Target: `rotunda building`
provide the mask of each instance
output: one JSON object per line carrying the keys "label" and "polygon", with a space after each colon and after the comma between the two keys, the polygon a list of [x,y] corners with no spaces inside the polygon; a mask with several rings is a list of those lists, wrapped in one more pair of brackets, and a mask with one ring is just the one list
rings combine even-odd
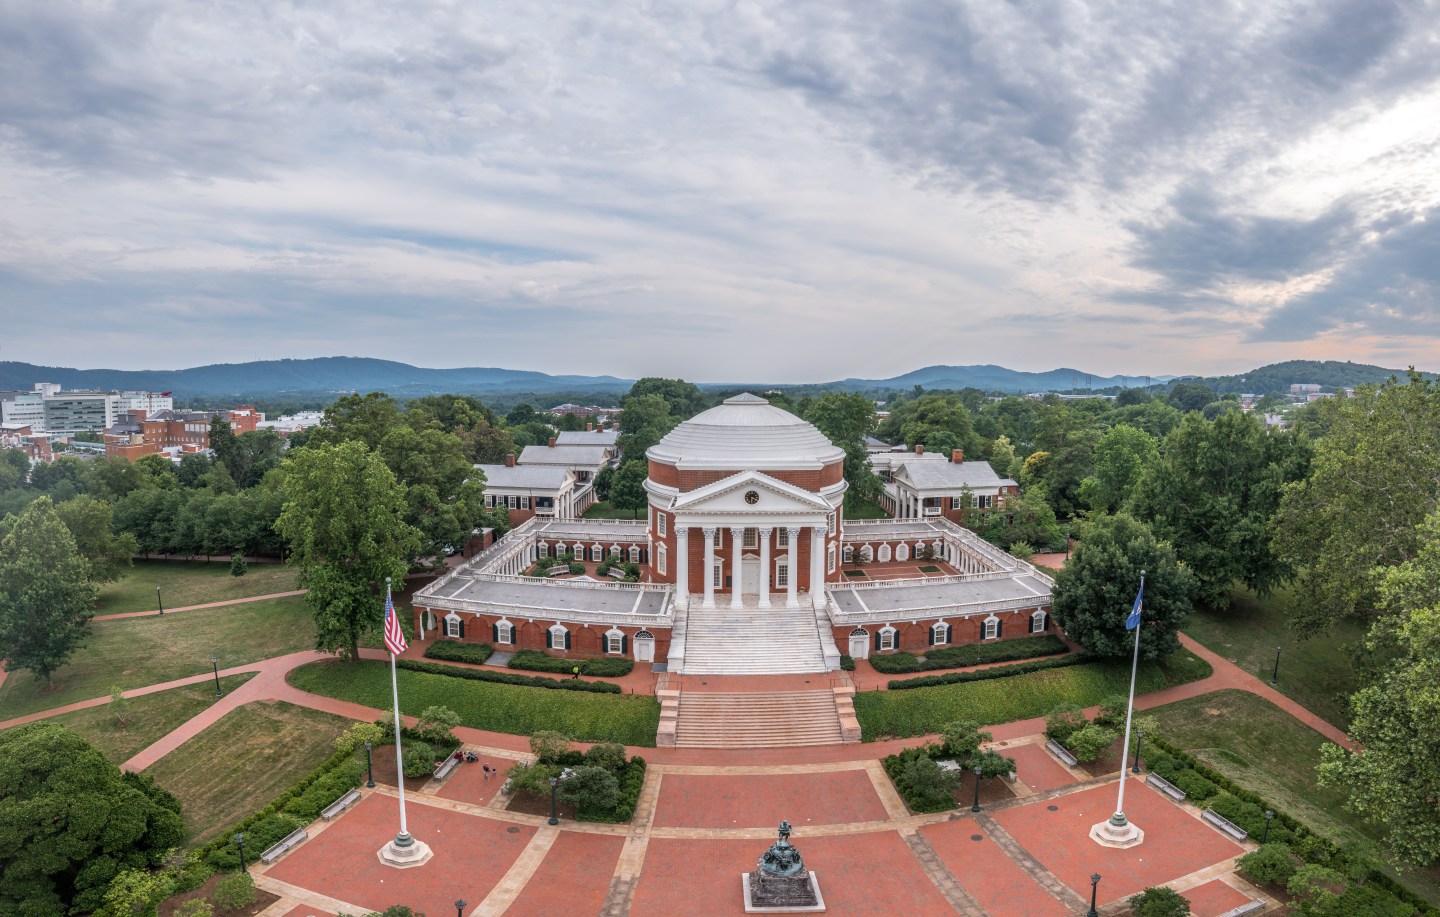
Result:
{"label": "rotunda building", "polygon": [[649,508],[648,533],[651,581],[675,584],[676,607],[824,607],[825,583],[839,578],[838,558],[843,531],[844,453],[812,424],[748,392],[734,397],[680,424],[647,452]]}

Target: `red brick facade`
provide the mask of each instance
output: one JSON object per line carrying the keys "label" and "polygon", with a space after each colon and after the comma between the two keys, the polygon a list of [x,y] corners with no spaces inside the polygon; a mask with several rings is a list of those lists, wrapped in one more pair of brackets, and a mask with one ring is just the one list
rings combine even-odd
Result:
{"label": "red brick facade", "polygon": [[[462,636],[447,638],[475,644],[489,644],[502,651],[512,651],[524,649],[537,650],[552,656],[571,658],[595,656],[622,656],[634,659],[636,634],[643,630],[653,636],[655,646],[654,659],[661,662],[667,658],[671,633],[669,627],[644,628],[630,625],[584,624],[561,622],[571,636],[569,649],[553,648],[548,645],[548,633],[556,620],[528,619],[514,615],[474,614],[466,612],[454,612],[461,620]],[[625,635],[626,651],[622,654],[606,653],[604,634],[615,628]],[[494,625],[501,620],[507,621],[514,626],[513,643],[496,643]],[[453,612],[436,607],[433,611],[443,635],[445,617]],[[418,633],[423,613],[429,609],[418,606],[414,610],[414,622]]]}
{"label": "red brick facade", "polygon": [[[949,641],[941,646],[955,646],[1058,633],[1058,629],[1050,615],[1048,605],[994,613],[1000,623],[998,636],[987,641],[983,635],[984,621],[992,616],[988,613],[971,615],[966,617],[924,618],[912,622],[908,619],[860,626],[867,634],[869,653],[882,655],[891,652],[904,651],[922,655],[935,646],[930,641],[930,630],[941,619],[950,626]],[[842,654],[849,654],[851,632],[857,630],[856,625],[831,625],[836,645]],[[892,650],[877,650],[876,635],[887,623],[897,631],[897,646]],[[1045,629],[1031,633],[1030,629],[1033,613],[1038,610],[1046,611]]]}

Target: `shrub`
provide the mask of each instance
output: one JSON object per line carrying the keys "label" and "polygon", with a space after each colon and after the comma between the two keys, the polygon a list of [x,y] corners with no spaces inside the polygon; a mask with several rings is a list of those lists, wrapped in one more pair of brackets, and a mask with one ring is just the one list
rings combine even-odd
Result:
{"label": "shrub", "polygon": [[413,730],[415,735],[422,741],[433,745],[446,746],[454,745],[457,741],[452,731],[456,726],[460,725],[460,718],[457,713],[447,707],[439,705],[432,705],[423,709]]}
{"label": "shrub", "polygon": [[[922,795],[912,788],[911,779],[918,775],[922,788],[930,775],[924,773],[912,774],[907,778],[906,771],[913,762],[922,758],[929,759],[942,753],[942,747],[933,743],[909,748],[885,758],[882,763],[889,777],[908,806],[915,812],[937,812],[956,808],[955,798],[948,792],[936,795]],[[920,765],[921,772],[927,770],[924,765]],[[950,774],[957,782],[958,775]]]}
{"label": "shrub", "polygon": [[1029,562],[1035,555],[1035,550],[1028,542],[1017,542],[1009,544],[1006,549],[1008,553],[1019,560]]}
{"label": "shrub", "polygon": [[[1255,839],[1262,837],[1265,829],[1265,821],[1262,809],[1254,803],[1240,799],[1231,794],[1222,792],[1211,801],[1210,808],[1245,830]],[[1269,840],[1289,843],[1291,833],[1282,825],[1272,824],[1269,834]]]}
{"label": "shrub", "polygon": [[1092,722],[1071,734],[1066,745],[1080,763],[1088,763],[1096,761],[1119,737],[1117,732]]}
{"label": "shrub", "polygon": [[1323,914],[1333,911],[1335,903],[1339,896],[1337,890],[1344,886],[1344,878],[1337,871],[1317,864],[1305,864],[1298,867],[1286,883],[1286,890],[1294,899],[1302,914],[1318,913]]}
{"label": "shrub", "polygon": [[284,805],[283,811],[306,820],[314,820],[325,807],[345,793],[359,784],[363,768],[360,760],[351,758],[311,782],[305,790],[296,795]]}
{"label": "shrub", "polygon": [[175,856],[167,866],[165,873],[172,885],[171,894],[181,893],[200,887],[214,872],[198,851],[191,851]]}
{"label": "shrub", "polygon": [[478,665],[487,661],[494,651],[493,647],[486,643],[466,643],[449,639],[441,639],[433,642],[424,652],[425,657],[443,660],[469,663]]}
{"label": "shrub", "polygon": [[242,577],[249,571],[243,555],[239,553],[232,554],[230,565],[230,574],[234,577]]}
{"label": "shrub", "polygon": [[569,565],[569,572],[573,575],[585,574],[585,565],[580,562],[571,562]]}
{"label": "shrub", "polygon": [[1171,782],[1179,789],[1187,794],[1188,801],[1198,804],[1207,800],[1216,795],[1219,791],[1214,783],[1192,770],[1186,769],[1179,772]]}
{"label": "shrub", "polygon": [[1075,653],[1063,657],[1040,659],[1009,666],[999,666],[985,669],[890,681],[887,686],[891,690],[901,690],[989,680],[1090,663],[1096,660],[1083,653]]}
{"label": "shrub", "polygon": [[980,731],[980,724],[972,721],[961,721],[945,724],[940,731],[946,753],[954,756],[963,765],[978,751],[982,744],[993,740],[993,734]]}
{"label": "shrub", "polygon": [[202,896],[185,902],[173,910],[173,917],[213,917],[215,909],[211,902]]}
{"label": "shrub", "polygon": [[569,750],[571,739],[567,736],[554,730],[540,730],[531,735],[529,742],[531,752],[541,763],[554,764]]}
{"label": "shrub", "polygon": [[109,712],[115,719],[117,726],[122,729],[127,727],[129,719],[129,701],[124,695],[122,689],[117,686],[112,688],[108,705]]}
{"label": "shrub", "polygon": [[840,659],[840,668],[845,671],[855,671],[856,666],[853,656],[841,654]]}
{"label": "shrub", "polygon": [[970,759],[969,766],[972,769],[979,766],[982,777],[989,778],[998,777],[1013,774],[1016,769],[1016,763],[1014,759],[1002,755],[994,750],[980,750]]}
{"label": "shrub", "polygon": [[1047,738],[1065,744],[1069,738],[1087,725],[1081,708],[1073,703],[1063,702],[1054,706],[1045,717],[1046,726],[1045,731]]}
{"label": "shrub", "polygon": [[364,744],[368,741],[373,745],[377,745],[386,740],[388,730],[376,723],[355,722],[333,741],[337,751],[348,754],[363,748]]}
{"label": "shrub", "polygon": [[382,912],[371,912],[364,917],[425,917],[424,913],[413,911],[410,907],[403,905],[393,905],[388,907]]}
{"label": "shrub", "polygon": [[1125,721],[1128,704],[1128,699],[1121,695],[1111,695],[1101,702],[1099,711],[1094,722],[1102,726],[1115,727],[1122,727]]}
{"label": "shrub", "polygon": [[436,759],[436,750],[428,743],[415,741],[403,744],[403,764],[404,776],[413,778],[428,776],[433,773]]}
{"label": "shrub", "polygon": [[620,686],[605,682],[593,682],[567,679],[561,680],[540,676],[528,676],[491,670],[462,668],[408,659],[396,659],[397,668],[430,674],[480,681],[520,686],[599,693],[622,693]]}
{"label": "shrub", "polygon": [[508,793],[528,793],[542,795],[549,792],[549,779],[558,775],[558,768],[543,764],[529,764],[520,762],[513,765],[505,772],[508,782]]}
{"label": "shrub", "polygon": [[118,871],[104,892],[101,908],[96,912],[96,917],[154,917],[159,902],[172,893],[172,887],[167,877],[151,873],[144,869],[129,868]]}
{"label": "shrub", "polygon": [[304,826],[306,821],[291,815],[279,813],[273,810],[266,812],[244,822],[233,831],[207,845],[207,858],[212,866],[218,870],[238,869],[239,863],[238,849],[232,838],[237,833],[244,833],[247,862],[255,862],[260,853],[272,846],[297,829]]}
{"label": "shrub", "polygon": [[930,757],[922,755],[912,759],[903,768],[897,781],[909,794],[922,802],[925,806],[944,804],[948,807],[954,805],[952,793],[959,781],[959,773],[940,768],[937,762]]}
{"label": "shrub", "polygon": [[869,659],[872,666],[876,671],[885,674],[898,674],[922,671],[923,667],[916,657],[911,653],[904,651],[893,652],[895,653],[870,655]]}
{"label": "shrub", "polygon": [[1261,885],[1284,886],[1296,870],[1295,859],[1288,845],[1278,843],[1268,843],[1241,857],[1238,862],[1239,869],[1247,878]]}
{"label": "shrub", "polygon": [[558,798],[575,806],[577,810],[609,810],[614,808],[620,800],[620,786],[615,774],[606,768],[592,765],[583,765],[572,769],[560,782],[558,789]]}
{"label": "shrub", "polygon": [[626,767],[627,760],[624,746],[611,742],[603,742],[594,745],[585,755],[585,761],[592,766],[602,767],[614,773],[618,773]]}
{"label": "shrub", "polygon": [[552,657],[539,650],[520,650],[514,654],[506,666],[511,668],[571,675],[578,664],[580,674],[597,677],[619,677],[630,674],[635,662],[629,658],[616,656],[586,658],[582,659]]}
{"label": "shrub", "polygon": [[1128,899],[1133,917],[1189,917],[1191,910],[1189,901],[1181,895],[1168,887],[1161,886],[1147,888]]}
{"label": "shrub", "polygon": [[912,653],[904,652],[869,657],[873,668],[885,674],[897,674],[1028,659],[1067,652],[1068,648],[1064,641],[1053,635],[1046,635],[1007,640],[985,644],[971,644],[930,649],[921,662]]}

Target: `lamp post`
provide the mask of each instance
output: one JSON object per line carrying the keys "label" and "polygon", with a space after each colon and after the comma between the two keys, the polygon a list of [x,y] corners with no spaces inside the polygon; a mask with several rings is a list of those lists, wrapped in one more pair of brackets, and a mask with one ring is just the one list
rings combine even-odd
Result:
{"label": "lamp post", "polygon": [[1262,846],[1268,842],[1268,832],[1270,828],[1270,824],[1274,817],[1274,812],[1271,810],[1264,811],[1265,825],[1262,837]]}
{"label": "lamp post", "polygon": [[978,765],[974,767],[975,781],[975,789],[974,800],[971,809],[972,813],[977,813],[981,811],[979,802],[980,788],[980,784],[982,773],[982,768]]}
{"label": "lamp post", "polygon": [[245,834],[239,833],[234,836],[233,840],[238,845],[241,873],[248,873],[248,869],[246,864],[244,852],[244,846]]}
{"label": "lamp post", "polygon": [[215,679],[215,696],[218,698],[224,695],[221,688],[218,673],[218,658],[212,654],[211,661]]}
{"label": "lamp post", "polygon": [[1143,730],[1137,728],[1136,758],[1132,769],[1132,773],[1137,774],[1141,774],[1141,751],[1143,743]]}
{"label": "lamp post", "polygon": [[1100,874],[1096,873],[1090,877],[1092,885],[1092,895],[1090,907],[1086,917],[1099,917],[1096,903],[1098,884],[1101,878]]}
{"label": "lamp post", "polygon": [[1278,667],[1282,648],[1277,645],[1274,667],[1270,684],[1272,687],[1277,686],[1278,680]]}
{"label": "lamp post", "polygon": [[156,589],[158,610],[159,616],[164,614],[163,601],[161,595],[161,587],[157,585]]}
{"label": "lamp post", "polygon": [[551,789],[551,813],[549,819],[548,824],[553,825],[559,825],[557,806],[557,797],[558,777],[552,776],[549,781]]}
{"label": "lamp post", "polygon": [[367,788],[374,788],[376,784],[373,778],[373,769],[371,756],[372,744],[370,741],[365,741],[364,746],[366,751],[367,761]]}
{"label": "lamp post", "polygon": [[463,898],[456,900],[455,904],[457,911],[457,917],[463,917],[463,911],[467,904],[467,903]]}

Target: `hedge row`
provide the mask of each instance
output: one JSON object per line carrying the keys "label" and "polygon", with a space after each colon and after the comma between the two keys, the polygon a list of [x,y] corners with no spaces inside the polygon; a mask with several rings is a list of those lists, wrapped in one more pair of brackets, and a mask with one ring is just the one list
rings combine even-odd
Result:
{"label": "hedge row", "polygon": [[443,660],[479,664],[485,663],[494,652],[493,646],[484,643],[476,644],[440,638],[428,646],[424,653],[425,657]]}
{"label": "hedge row", "polygon": [[[647,764],[644,758],[638,755],[629,758],[623,770],[616,774],[620,787],[620,799],[612,810],[580,809],[576,814],[576,821],[607,823],[624,823],[631,819],[643,786]],[[582,752],[571,750],[559,756],[554,763],[562,768],[575,767],[594,763]]]}
{"label": "hedge row", "polygon": [[[1244,828],[1257,840],[1264,834],[1263,810],[1275,812],[1269,835],[1270,842],[1290,843],[1304,859],[1327,863],[1342,856],[1339,846],[1280,809],[1263,797],[1241,786],[1223,774],[1209,767],[1163,738],[1146,734],[1146,740],[1163,751],[1170,761],[1146,756],[1146,766],[1187,792],[1187,797],[1198,804],[1206,802],[1221,815]],[[1423,916],[1440,914],[1423,899],[1383,872],[1374,870],[1365,881],[1383,888],[1397,899],[1416,908]]]}
{"label": "hedge row", "polygon": [[399,659],[395,661],[398,668],[419,672],[493,683],[560,690],[600,693],[621,693],[621,687],[611,683],[582,681],[577,679],[556,679],[539,676],[528,676],[490,670],[468,669],[404,659]]}
{"label": "hedge row", "polygon": [[550,656],[539,650],[519,650],[507,663],[508,668],[573,675],[575,667],[579,667],[579,674],[597,677],[620,677],[628,674],[633,670],[634,660],[624,657],[562,658]]}
{"label": "hedge row", "polygon": [[947,793],[943,799],[916,795],[907,782],[901,779],[905,766],[914,760],[921,758],[935,758],[942,750],[941,746],[934,744],[927,744],[921,746],[905,749],[896,754],[885,757],[882,763],[893,785],[911,811],[918,813],[931,813],[955,809],[958,805],[952,794]]}
{"label": "hedge row", "polygon": [[1053,635],[1043,635],[982,644],[973,644],[935,649],[927,652],[923,661],[911,653],[904,651],[886,655],[874,655],[869,658],[872,668],[883,674],[899,674],[1035,658],[1066,652],[1068,648],[1064,641]]}
{"label": "hedge row", "polygon": [[901,690],[980,681],[1096,662],[1095,657],[1085,653],[1075,653],[1066,656],[1036,660],[1011,666],[1002,666],[971,671],[890,681],[887,686],[891,690]]}

